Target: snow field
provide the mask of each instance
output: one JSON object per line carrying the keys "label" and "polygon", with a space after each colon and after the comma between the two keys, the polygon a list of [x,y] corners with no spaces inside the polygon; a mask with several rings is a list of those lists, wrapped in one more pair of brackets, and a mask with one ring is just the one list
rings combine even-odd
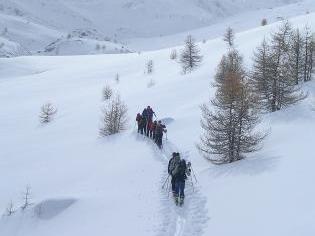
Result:
{"label": "snow field", "polygon": [[[51,57],[23,57],[0,60],[0,104],[1,110],[0,127],[1,133],[0,170],[7,181],[1,181],[0,209],[4,209],[11,199],[16,201],[27,184],[32,186],[35,204],[51,199],[76,199],[75,203],[49,220],[27,217],[20,213],[0,221],[0,235],[8,236],[67,235],[143,235],[272,235],[312,235],[315,231],[313,224],[315,213],[313,179],[314,179],[312,151],[315,112],[310,109],[315,90],[314,81],[304,85],[310,96],[298,105],[264,117],[263,125],[272,131],[264,144],[264,149],[244,161],[222,166],[214,166],[202,158],[195,148],[201,131],[199,123],[200,115],[199,105],[215,95],[210,85],[216,66],[226,49],[223,40],[219,38],[200,45],[205,59],[202,66],[191,74],[181,75],[179,64],[169,59],[170,49],[138,54],[89,56]],[[161,182],[165,179],[166,161],[173,149],[179,151],[191,161],[198,179],[195,192],[187,182],[187,203],[183,209],[176,208],[171,200],[161,188]],[[129,108],[130,123],[129,130],[122,134],[106,139],[98,138],[102,88],[107,84],[119,92]],[[151,105],[160,118],[171,117],[174,121],[168,124],[168,140],[164,152],[160,153],[148,142],[134,134],[134,118],[146,105]],[[250,66],[253,49],[278,25],[274,24],[236,34],[236,45],[244,56],[246,65]],[[38,117],[40,106],[50,100],[58,109],[58,114],[53,122],[43,127],[39,124]],[[315,26],[315,14],[311,13],[291,20],[296,25],[301,26],[307,23]],[[154,63],[154,73],[150,75],[144,74],[145,63],[151,59]],[[114,79],[117,72],[120,76],[120,83],[116,84]],[[148,88],[148,82],[155,80],[155,86]]]}

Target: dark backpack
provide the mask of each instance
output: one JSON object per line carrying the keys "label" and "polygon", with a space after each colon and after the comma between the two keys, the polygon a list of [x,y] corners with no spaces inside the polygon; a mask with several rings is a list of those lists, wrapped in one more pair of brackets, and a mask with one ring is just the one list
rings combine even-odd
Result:
{"label": "dark backpack", "polygon": [[137,114],[136,121],[139,122],[141,121],[142,117],[140,114]]}
{"label": "dark backpack", "polygon": [[172,173],[176,167],[178,163],[178,160],[177,162],[176,157],[172,157],[169,162],[168,169],[168,173],[172,175],[173,175]]}
{"label": "dark backpack", "polygon": [[185,160],[181,160],[176,166],[174,170],[172,172],[173,175],[177,177],[186,179],[186,164]]}

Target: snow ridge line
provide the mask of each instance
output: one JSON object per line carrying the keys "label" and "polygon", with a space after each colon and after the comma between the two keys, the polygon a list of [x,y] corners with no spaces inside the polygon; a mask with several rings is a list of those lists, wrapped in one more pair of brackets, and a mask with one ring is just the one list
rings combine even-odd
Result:
{"label": "snow ridge line", "polygon": [[[159,232],[156,236],[199,236],[203,234],[203,229],[208,219],[206,207],[206,198],[202,196],[199,186],[193,182],[193,179],[189,177],[186,182],[185,195],[185,202],[183,207],[176,206],[172,198],[171,193],[161,188],[161,197],[162,207],[161,212],[164,216],[163,222],[159,226]],[[146,142],[152,146],[157,157],[162,161],[165,168],[161,176],[160,185],[161,187],[163,185],[168,176],[167,169],[169,159],[173,152],[178,152],[178,148],[173,143],[168,140],[164,140],[163,148],[161,151],[152,141],[152,140],[141,134],[141,140]],[[181,153],[182,158],[189,160],[189,152]],[[138,138],[140,136],[136,134]]]}

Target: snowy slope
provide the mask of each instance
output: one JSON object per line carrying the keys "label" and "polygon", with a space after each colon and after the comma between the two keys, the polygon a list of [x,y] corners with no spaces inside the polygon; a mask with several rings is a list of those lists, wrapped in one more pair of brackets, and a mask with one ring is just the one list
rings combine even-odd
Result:
{"label": "snowy slope", "polygon": [[[4,209],[9,201],[20,202],[20,194],[26,185],[32,185],[34,208],[45,209],[39,212],[31,209],[25,213],[18,212],[13,217],[3,217],[0,221],[0,235],[8,236],[67,235],[158,235],[164,236],[177,235],[240,235],[249,236],[282,235],[293,236],[314,234],[315,203],[315,191],[312,187],[314,178],[312,148],[315,139],[313,134],[315,113],[311,108],[315,94],[314,81],[304,87],[311,95],[298,105],[264,117],[264,125],[272,131],[265,143],[264,149],[254,155],[249,159],[225,166],[213,166],[202,158],[195,147],[200,135],[200,105],[215,93],[210,87],[215,68],[226,48],[221,38],[217,38],[200,45],[204,56],[203,65],[192,74],[181,75],[179,65],[174,61],[169,60],[170,49],[135,54],[57,57],[21,57],[0,60],[0,105],[2,109],[0,120],[1,137],[0,162],[1,182],[0,209]],[[180,151],[185,158],[191,160],[199,182],[193,190],[188,181],[186,205],[183,209],[177,209],[161,187],[165,177],[167,159],[173,150]],[[102,89],[105,84],[109,84],[120,93],[128,105],[131,121],[128,129],[125,133],[106,139],[98,137]],[[168,140],[162,153],[148,141],[134,133],[134,115],[148,105],[152,105],[159,118],[171,117],[174,121],[168,125]],[[263,38],[279,25],[274,24],[237,33],[236,42],[249,67],[253,50]],[[52,101],[59,109],[55,120],[46,126],[41,126],[37,120],[40,107],[45,101]],[[297,26],[303,27],[305,23],[315,26],[315,12],[290,20]],[[149,58],[154,61],[154,74],[148,75],[143,73],[145,64]],[[117,72],[120,76],[120,84],[113,81]],[[156,84],[152,87],[147,87],[151,80]]]}
{"label": "snowy slope", "polygon": [[124,45],[120,44],[116,42],[111,42],[110,39],[104,38],[95,30],[81,30],[77,29],[68,34],[67,37],[62,36],[48,45],[46,46],[44,50],[38,52],[39,54],[44,55],[77,55],[100,54],[107,54],[128,53],[132,52]]}
{"label": "snowy slope", "polygon": [[[68,13],[60,10],[61,6],[57,4],[58,9],[49,8],[46,15],[42,15],[43,19],[39,19],[32,17],[22,10],[14,11],[11,9],[23,9],[20,5],[16,5],[8,7],[9,2],[5,1],[0,7],[0,28],[1,36],[7,40],[17,44],[29,53],[36,54],[39,52],[42,54],[51,55],[70,55],[91,54],[124,53],[129,50],[123,45],[115,41],[103,34],[98,32],[89,25],[87,26],[74,19],[73,21],[80,24],[71,25],[72,20],[67,19]],[[60,25],[65,25],[70,24],[67,28],[62,27],[58,27],[50,24],[47,16],[56,17],[56,12],[63,12],[59,17]],[[35,12],[40,11],[37,6],[32,6],[31,10]],[[17,56],[26,55],[21,53],[17,55],[15,51],[12,51],[11,54]],[[47,48],[51,48],[53,43],[56,47],[48,51]],[[97,44],[101,46],[100,50],[96,48]],[[13,12],[5,10],[9,9],[13,11]],[[72,16],[76,18],[73,12]],[[83,36],[78,34],[80,33],[85,35]]]}
{"label": "snowy slope", "polygon": [[12,57],[24,55],[30,55],[30,52],[25,49],[15,42],[13,42],[5,38],[1,37],[0,38],[0,57]]}
{"label": "snowy slope", "polygon": [[[149,50],[178,45],[186,35],[188,31],[197,30],[195,35],[200,35],[199,39],[205,39],[214,38],[222,34],[222,29],[229,25],[233,25],[238,31],[256,27],[265,16],[272,23],[280,17],[290,17],[315,10],[314,0],[264,0],[247,1],[241,0],[175,0],[171,1],[165,0],[61,0],[54,1],[46,0],[0,0],[0,30],[9,29],[6,38],[19,44],[34,54],[38,51],[44,51],[44,48],[59,39],[65,37],[74,30],[96,30],[104,37],[110,39],[112,43],[119,43],[113,47],[119,48],[122,43],[131,50]],[[65,50],[64,55],[72,54],[97,54],[90,46],[94,42],[83,42],[77,44],[64,44]],[[112,53],[112,50],[106,50],[101,53]],[[63,50],[59,51],[58,55],[63,55]],[[198,30],[202,27],[209,27],[206,29]]]}
{"label": "snowy slope", "polygon": [[0,12],[0,28],[2,33],[2,37],[4,37],[11,41],[15,42],[21,45],[29,51],[34,52],[40,48],[42,48],[52,41],[56,38],[61,37],[62,33],[58,31],[44,26],[35,22],[33,22],[20,16],[16,16],[4,14]]}
{"label": "snowy slope", "polygon": [[238,0],[234,1],[228,0],[221,1],[213,0],[177,0],[173,1],[161,0],[114,0],[107,1],[101,0],[59,0],[55,1],[41,0],[28,0],[27,3],[22,0],[2,0],[3,11],[8,13],[22,15],[57,28],[67,29],[93,27],[111,35],[144,36],[157,36],[161,34],[170,34],[204,26],[229,16],[234,15],[240,12],[264,8],[269,8],[290,3],[299,2],[298,0],[254,1],[250,1]]}
{"label": "snowy slope", "polygon": [[127,47],[117,42],[113,42],[110,38],[106,38],[103,34],[98,33],[96,29],[75,29],[71,31],[66,31],[54,29],[44,25],[43,23],[40,24],[21,16],[13,16],[4,14],[0,14],[0,29],[2,29],[2,37],[6,40],[16,44],[23,49],[18,51],[14,50],[10,51],[10,43],[4,41],[4,45],[8,47],[8,51],[11,56],[17,56],[28,55],[22,51],[28,51],[28,54],[35,54],[39,53],[42,55],[69,55],[92,54],[121,53],[125,53],[130,51]]}
{"label": "snowy slope", "polygon": [[173,47],[180,44],[185,37],[189,34],[193,35],[197,40],[202,41],[212,39],[214,39],[223,35],[228,27],[232,27],[235,32],[242,32],[260,26],[262,19],[267,19],[268,24],[276,22],[283,19],[289,19],[293,17],[315,11],[315,2],[312,0],[304,0],[286,5],[266,8],[253,8],[246,11],[238,11],[237,14],[231,14],[231,15],[218,20],[212,23],[207,26],[179,33],[155,37],[149,39],[144,37],[139,37],[126,40],[130,48],[137,50],[157,50],[157,49]]}

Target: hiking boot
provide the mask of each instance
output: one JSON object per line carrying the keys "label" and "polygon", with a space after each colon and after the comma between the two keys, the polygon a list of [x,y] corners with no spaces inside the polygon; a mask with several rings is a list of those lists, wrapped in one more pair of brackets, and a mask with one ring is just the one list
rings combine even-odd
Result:
{"label": "hiking boot", "polygon": [[180,205],[179,204],[179,197],[175,196],[175,198],[174,198],[176,206]]}
{"label": "hiking boot", "polygon": [[182,206],[184,203],[184,197],[180,197],[179,200],[179,206]]}

